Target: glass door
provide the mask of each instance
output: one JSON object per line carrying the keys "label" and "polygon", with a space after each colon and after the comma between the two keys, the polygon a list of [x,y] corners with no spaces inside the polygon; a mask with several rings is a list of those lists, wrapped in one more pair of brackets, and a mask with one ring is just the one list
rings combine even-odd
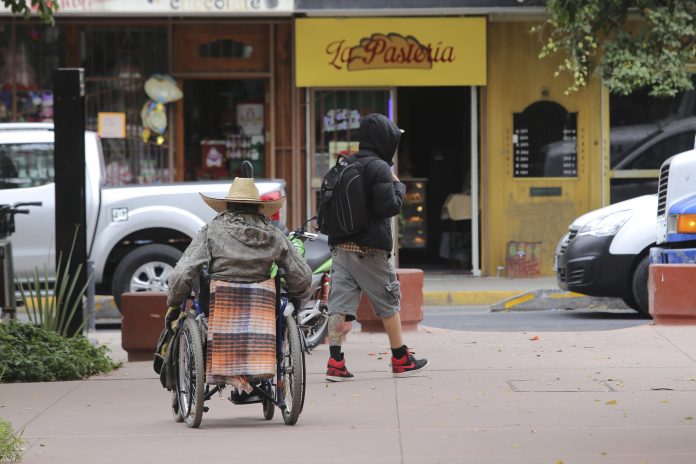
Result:
{"label": "glass door", "polygon": [[312,93],[310,134],[311,148],[309,194],[309,209],[315,214],[319,191],[323,177],[330,167],[334,165],[339,155],[348,155],[358,151],[360,122],[364,116],[373,113],[380,113],[394,119],[394,106],[393,91],[389,89],[363,89],[357,90],[335,89],[314,89]]}
{"label": "glass door", "polygon": [[222,79],[218,80],[204,79],[193,79],[184,81],[184,113],[183,118],[184,128],[185,180],[210,180],[231,179],[241,174],[241,163],[246,160],[250,161],[254,168],[255,177],[260,178],[266,177],[267,140],[265,139],[267,126],[266,121],[267,114],[265,98],[267,85],[265,79]]}

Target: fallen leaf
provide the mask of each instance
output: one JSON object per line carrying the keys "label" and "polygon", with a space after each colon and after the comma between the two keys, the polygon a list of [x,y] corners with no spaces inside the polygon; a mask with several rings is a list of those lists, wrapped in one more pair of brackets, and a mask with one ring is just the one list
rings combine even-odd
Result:
{"label": "fallen leaf", "polygon": [[669,400],[661,400],[660,403],[665,404],[669,403]]}
{"label": "fallen leaf", "polygon": [[540,337],[538,336],[534,336],[530,338],[530,340],[535,341],[541,340],[540,339]]}
{"label": "fallen leaf", "polygon": [[373,352],[368,353],[369,356],[376,356],[377,353]]}
{"label": "fallen leaf", "polygon": [[616,405],[619,403],[615,400],[611,400],[604,403],[607,405]]}
{"label": "fallen leaf", "polygon": [[693,417],[692,416],[689,416],[685,417],[685,420],[693,420]]}

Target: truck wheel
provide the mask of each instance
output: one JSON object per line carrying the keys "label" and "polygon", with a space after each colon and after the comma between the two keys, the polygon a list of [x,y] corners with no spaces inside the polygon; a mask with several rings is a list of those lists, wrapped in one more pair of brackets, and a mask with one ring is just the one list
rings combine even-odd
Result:
{"label": "truck wheel", "polygon": [[168,291],[168,278],[182,254],[180,250],[171,246],[159,244],[151,244],[136,248],[125,256],[118,265],[115,271],[112,282],[112,292],[116,305],[120,310],[120,299],[122,293],[129,292],[154,291]]}
{"label": "truck wheel", "polygon": [[632,278],[631,287],[636,305],[634,309],[641,314],[649,316],[648,287],[649,256],[644,256],[635,268]]}

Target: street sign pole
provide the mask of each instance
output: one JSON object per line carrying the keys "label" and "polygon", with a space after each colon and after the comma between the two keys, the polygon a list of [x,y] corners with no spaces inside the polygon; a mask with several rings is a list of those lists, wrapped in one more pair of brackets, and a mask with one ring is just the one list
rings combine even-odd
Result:
{"label": "street sign pole", "polygon": [[[70,265],[57,276],[56,289],[61,288],[62,281],[57,280],[67,278],[71,280],[77,276],[74,293],[85,287],[87,275],[85,179],[85,102],[84,69],[57,69],[53,71],[54,123],[55,140],[54,153],[56,261],[62,258],[62,264],[64,268],[70,257]],[[70,317],[68,324],[68,335],[73,336],[78,334],[84,320],[82,298],[77,298],[77,307],[71,318],[70,313],[77,294],[69,295],[59,304],[58,308],[64,318]]]}

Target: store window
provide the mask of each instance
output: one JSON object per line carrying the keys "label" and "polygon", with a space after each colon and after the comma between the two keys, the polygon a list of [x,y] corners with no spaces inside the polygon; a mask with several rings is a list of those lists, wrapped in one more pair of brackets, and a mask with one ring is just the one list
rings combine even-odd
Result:
{"label": "store window", "polygon": [[265,104],[266,80],[262,79],[227,80],[202,80],[197,79],[184,81],[184,110],[185,176],[186,180],[218,179],[227,179],[241,175],[241,163],[246,160],[252,163],[256,177],[264,177],[266,170],[267,149],[266,130],[267,113]]}
{"label": "store window", "polygon": [[[170,180],[169,163],[169,153],[172,141],[167,139],[166,129],[161,138],[154,137],[144,140],[143,135],[142,114],[144,107],[148,102],[148,96],[143,89],[146,81],[151,75],[164,73],[168,70],[167,51],[167,31],[165,27],[151,26],[135,28],[101,27],[89,27],[80,30],[80,61],[86,72],[86,123],[89,130],[98,130],[98,116],[100,112],[126,113],[126,133],[124,138],[102,138],[106,170],[106,181],[108,185],[141,184],[156,183]],[[165,107],[162,112],[166,116],[167,111]]]}
{"label": "store window", "polygon": [[314,105],[313,126],[313,145],[312,149],[313,157],[311,186],[314,200],[316,203],[323,177],[340,155],[348,155],[358,151],[359,139],[359,128],[362,117],[372,113],[379,113],[391,116],[390,112],[391,92],[387,90],[315,90],[313,94]]}
{"label": "store window", "polygon": [[[612,170],[610,184],[610,201],[614,203],[645,194],[656,193],[660,166],[665,160],[674,155],[693,148],[696,131],[696,90],[685,91],[672,98],[660,98],[650,97],[647,89],[634,92],[627,96],[611,95],[610,100],[610,162]],[[692,79],[696,86],[696,75]]]}
{"label": "store window", "polygon": [[52,27],[30,24],[16,24],[6,22],[0,24],[0,122],[51,122],[53,117],[52,70],[65,65],[65,50],[64,29],[60,27]]}
{"label": "store window", "polygon": [[270,57],[269,34],[270,30],[267,26],[258,24],[246,24],[237,22],[233,24],[216,23],[206,24],[185,24],[175,25],[173,29],[173,44],[176,51],[173,66],[175,71],[179,73],[265,71],[269,70]]}

